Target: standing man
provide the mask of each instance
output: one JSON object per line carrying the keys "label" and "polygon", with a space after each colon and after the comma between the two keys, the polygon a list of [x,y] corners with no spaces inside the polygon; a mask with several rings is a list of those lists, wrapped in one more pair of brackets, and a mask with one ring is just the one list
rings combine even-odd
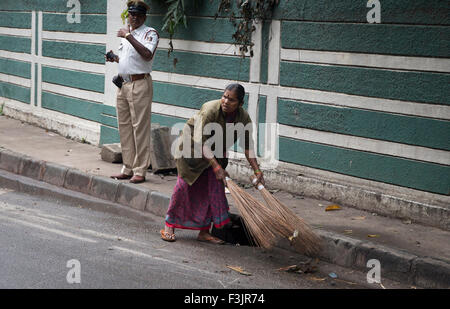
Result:
{"label": "standing man", "polygon": [[159,36],[156,30],[144,24],[149,6],[143,1],[130,1],[127,3],[128,9],[128,28],[123,28],[118,31],[117,36],[122,38],[118,54],[106,60],[119,63],[119,76],[123,78],[123,83],[117,94],[117,112],[123,163],[121,174],[110,176],[115,179],[130,179],[130,183],[140,183],[145,181],[145,175],[150,163],[151,115],[151,107],[153,92],[151,72],[154,55],[159,41]]}

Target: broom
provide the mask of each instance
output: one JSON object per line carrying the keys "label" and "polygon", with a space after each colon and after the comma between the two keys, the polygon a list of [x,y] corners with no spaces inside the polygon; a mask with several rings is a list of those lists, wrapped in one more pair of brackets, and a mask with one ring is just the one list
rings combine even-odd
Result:
{"label": "broom", "polygon": [[285,221],[279,216],[277,216],[276,212],[260,202],[236,184],[228,177],[226,177],[226,184],[235,202],[235,205],[238,210],[249,233],[252,237],[256,246],[270,249],[280,235],[289,235],[291,229],[287,226]]}
{"label": "broom", "polygon": [[[294,212],[284,205],[277,199],[260,183],[257,188],[270,208],[276,213],[279,218],[277,221],[285,221],[285,225],[289,228],[288,238],[292,246],[298,251],[307,255],[317,255],[321,248],[321,240],[319,236],[313,232],[313,231],[309,226],[302,218],[297,216]],[[252,175],[250,179],[255,186],[257,182],[256,176]]]}

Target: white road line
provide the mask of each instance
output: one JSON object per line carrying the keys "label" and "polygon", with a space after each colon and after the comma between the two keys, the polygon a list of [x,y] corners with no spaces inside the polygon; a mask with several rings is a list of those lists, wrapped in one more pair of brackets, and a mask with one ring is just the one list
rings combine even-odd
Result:
{"label": "white road line", "polygon": [[151,259],[158,261],[159,261],[172,264],[177,266],[181,268],[188,269],[193,271],[197,271],[205,274],[217,276],[217,273],[215,273],[207,271],[197,268],[193,267],[174,261],[159,257],[154,256],[141,252],[121,247],[114,246],[111,248],[124,252],[138,256]]}
{"label": "white road line", "polygon": [[144,245],[148,245],[148,244],[137,241],[123,237],[119,235],[115,235],[98,232],[93,230],[85,229],[78,229],[83,233],[90,234],[90,235],[110,240],[116,240],[120,239],[120,241],[128,242],[130,243]]}
{"label": "white road line", "polygon": [[87,238],[76,235],[72,233],[67,232],[51,228],[48,228],[44,226],[32,223],[22,220],[14,218],[12,218],[0,215],[0,219],[2,219],[6,221],[12,222],[26,226],[42,230],[48,232],[60,235],[66,237],[86,242],[95,243],[97,243],[97,241]]}

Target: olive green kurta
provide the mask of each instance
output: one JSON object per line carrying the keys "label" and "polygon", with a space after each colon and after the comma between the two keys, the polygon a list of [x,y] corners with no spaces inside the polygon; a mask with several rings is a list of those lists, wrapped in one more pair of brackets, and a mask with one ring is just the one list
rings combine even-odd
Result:
{"label": "olive green kurta", "polygon": [[[227,142],[227,125],[224,113],[221,108],[221,100],[215,100],[204,103],[199,111],[191,118],[187,122],[178,140],[177,152],[175,156],[178,170],[178,174],[187,184],[192,185],[202,173],[206,169],[211,165],[208,161],[202,158],[202,147],[206,141],[213,151],[217,148],[216,152],[220,152],[220,147],[216,144],[220,143],[220,135],[216,135],[220,128],[224,134],[221,141],[223,146],[223,152],[215,157],[220,158],[226,151],[230,147],[239,139],[241,147],[247,150],[253,148],[251,124],[251,120],[248,112],[241,107],[238,107],[236,116],[234,120],[235,125],[247,126],[248,130],[244,130],[228,131],[228,136],[234,132],[233,137],[229,136],[230,141]],[[208,132],[208,126],[215,126],[218,130]],[[191,147],[188,151],[189,144]],[[216,142],[210,143],[214,140]],[[206,125],[206,130],[204,131]]]}

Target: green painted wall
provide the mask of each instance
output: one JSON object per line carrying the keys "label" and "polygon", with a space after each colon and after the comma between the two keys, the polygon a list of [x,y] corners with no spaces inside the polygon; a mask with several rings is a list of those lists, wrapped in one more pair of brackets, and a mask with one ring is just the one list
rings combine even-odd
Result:
{"label": "green painted wall", "polygon": [[101,117],[101,123],[106,126],[108,126],[114,128],[118,128],[117,118],[115,117],[104,114],[102,114]]}
{"label": "green painted wall", "polygon": [[48,109],[60,112],[66,114],[101,123],[101,114],[103,109],[103,105],[97,103],[66,96],[54,94],[42,90],[42,107]]}
{"label": "green painted wall", "polygon": [[5,58],[0,58],[0,73],[26,78],[30,79],[31,77],[31,63],[25,62],[23,61],[13,60]]}
{"label": "green painted wall", "polygon": [[178,117],[170,116],[154,113],[152,113],[151,120],[152,123],[156,123],[161,125],[162,126],[167,126],[171,127],[175,125],[176,124],[183,123],[184,125],[188,119],[186,118],[182,118]]}
{"label": "green painted wall", "polygon": [[358,136],[380,140],[383,140],[438,149],[450,150],[450,143],[449,134],[441,134],[444,132],[450,132],[450,122],[448,121],[378,112],[351,108],[336,107],[279,99],[278,102],[278,122],[282,124],[348,135]]}
{"label": "green painted wall", "polygon": [[4,82],[0,81],[0,97],[4,97],[15,100],[25,103],[30,103],[30,88],[25,87],[14,84]]}
{"label": "green painted wall", "polygon": [[105,144],[118,143],[120,142],[119,134],[117,129],[105,126],[101,126],[100,137],[101,135],[99,144],[101,145]]}
{"label": "green painted wall", "polygon": [[115,106],[105,105],[103,105],[103,108],[102,113],[106,115],[117,117],[116,108]]}
{"label": "green painted wall", "polygon": [[71,70],[61,69],[52,67],[42,66],[42,81],[55,84],[76,88],[98,92],[103,93],[104,91],[104,85],[105,79],[103,74],[97,74]]}
{"label": "green painted wall", "polygon": [[4,50],[14,52],[31,54],[31,39],[23,37],[14,36],[0,35],[0,50]]}
{"label": "green painted wall", "polygon": [[270,22],[265,22],[262,27],[262,43],[261,41],[262,48],[261,55],[260,76],[260,82],[265,84],[266,82],[267,84],[268,76],[268,54],[270,39]]}
{"label": "green painted wall", "polygon": [[[247,58],[243,59],[238,57],[230,56],[217,56],[190,52],[174,51],[168,58],[166,50],[161,48],[156,52],[153,66],[153,70],[189,75],[193,75],[245,81],[249,81],[249,59]],[[175,57],[178,61],[175,67],[173,61]]]}
{"label": "green painted wall", "polygon": [[450,57],[450,27],[444,26],[438,26],[428,27],[412,25],[361,24],[302,22],[286,21],[282,23],[282,37],[281,42],[283,48],[293,48],[328,51],[339,51],[414,56],[443,57]]}
{"label": "green painted wall", "polygon": [[105,64],[104,56],[99,53],[104,53],[106,48],[104,44],[94,44],[74,43],[42,40],[42,52],[43,56],[48,57],[67,59],[87,62],[94,63]]}
{"label": "green painted wall", "polygon": [[287,138],[280,137],[280,160],[293,163],[352,176],[417,189],[430,192],[448,195],[450,192],[450,167],[442,165],[429,163],[394,157],[341,148]]}
{"label": "green painted wall", "polygon": [[[168,83],[153,81],[154,92],[153,101],[154,102],[196,109],[200,109],[203,104],[209,101],[220,99],[223,93],[223,91],[201,88],[197,88],[190,86],[179,85]],[[248,94],[244,98],[244,107],[248,107]]]}
{"label": "green painted wall", "polygon": [[[103,145],[103,144],[116,143],[120,142],[119,134],[118,132],[117,125],[114,126],[113,118],[106,120],[104,117],[106,124],[101,126],[101,135],[100,144]],[[163,126],[167,126],[171,127],[178,123],[186,123],[187,119],[154,113],[152,113],[151,120],[152,123],[157,123]]]}
{"label": "green painted wall", "polygon": [[378,69],[354,67],[330,65],[318,65],[302,63],[298,63],[282,61],[280,65],[280,84],[284,86],[288,86],[352,94],[372,97],[438,104],[450,105],[450,74],[441,73],[393,71],[382,69]]}
{"label": "green painted wall", "polygon": [[[18,28],[29,29],[31,28],[31,13],[27,12],[12,12],[0,11],[0,27]],[[4,6],[0,6],[0,10],[2,7]]]}
{"label": "green painted wall", "polygon": [[106,15],[91,15],[81,14],[80,19],[80,23],[67,23],[67,14],[45,13],[43,16],[43,30],[46,31],[74,32],[85,33],[91,33],[106,34],[107,29],[106,24]]}

